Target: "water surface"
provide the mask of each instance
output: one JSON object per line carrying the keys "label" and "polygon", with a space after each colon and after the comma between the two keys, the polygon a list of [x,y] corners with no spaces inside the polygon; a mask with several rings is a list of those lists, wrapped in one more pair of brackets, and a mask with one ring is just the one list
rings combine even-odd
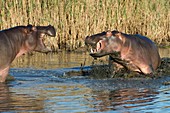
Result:
{"label": "water surface", "polygon": [[[90,66],[93,60],[87,53],[71,53],[62,52],[54,54],[41,54],[37,53],[32,55],[26,55],[14,61],[10,70],[10,74],[14,76],[16,79],[5,84],[0,84],[0,112],[8,113],[11,112],[13,113],[18,112],[23,112],[56,113],[80,113],[91,112],[120,113],[134,112],[137,113],[146,112],[161,113],[159,112],[168,113],[170,110],[170,85],[164,86],[166,85],[161,84],[166,81],[170,81],[170,77],[164,77],[156,79],[142,79],[144,78],[136,79],[90,79],[83,76],[79,76],[65,77],[64,73],[71,70],[79,70],[81,65],[83,65],[85,69],[90,69]],[[169,57],[169,50],[165,49],[160,49],[161,57]],[[104,58],[100,60],[107,60],[107,58]]]}

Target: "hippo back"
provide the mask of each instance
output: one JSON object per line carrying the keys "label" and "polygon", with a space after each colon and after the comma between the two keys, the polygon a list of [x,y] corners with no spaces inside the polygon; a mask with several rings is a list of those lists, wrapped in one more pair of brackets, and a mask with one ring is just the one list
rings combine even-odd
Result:
{"label": "hippo back", "polygon": [[158,50],[158,49],[155,43],[148,38],[144,36],[138,34],[134,35],[133,35],[137,41],[134,42],[137,42],[138,45],[135,45],[142,48],[144,50],[139,52],[141,52],[141,54],[145,54],[147,56],[150,61],[147,61],[150,62],[151,60],[152,67],[153,67],[155,71],[160,64],[160,56]]}

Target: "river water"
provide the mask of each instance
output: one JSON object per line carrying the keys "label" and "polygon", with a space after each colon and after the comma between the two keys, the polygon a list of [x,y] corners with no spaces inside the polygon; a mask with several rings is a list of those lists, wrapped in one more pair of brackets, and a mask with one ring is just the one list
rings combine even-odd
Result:
{"label": "river water", "polygon": [[[85,70],[91,69],[89,68],[93,60],[87,53],[83,52],[80,53],[76,52],[58,52],[60,53],[47,54],[35,53],[32,55],[26,55],[21,57],[17,59],[12,63],[10,71],[10,75],[14,76],[15,80],[7,82],[6,84],[0,84],[0,112],[5,113],[25,113],[29,112],[34,113],[36,112],[41,113],[103,113],[141,113],[145,112],[152,113],[166,113],[170,112],[170,86],[161,84],[166,81],[170,81],[170,77],[166,76],[161,78],[153,79],[139,78],[141,79],[90,79],[86,77],[82,76],[75,76],[65,77],[65,72],[73,70],[80,70],[81,64]],[[161,57],[169,57],[170,49],[160,49]],[[107,60],[107,58],[103,58],[99,60]]]}

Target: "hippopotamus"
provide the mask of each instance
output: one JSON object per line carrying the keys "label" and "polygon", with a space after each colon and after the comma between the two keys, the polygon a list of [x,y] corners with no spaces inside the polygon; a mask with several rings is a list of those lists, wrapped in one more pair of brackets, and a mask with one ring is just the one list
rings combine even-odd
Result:
{"label": "hippopotamus", "polygon": [[145,74],[153,74],[153,72],[157,69],[160,64],[161,61],[157,46],[156,45],[155,43],[148,38],[144,36],[137,34],[128,34],[117,31],[106,31],[108,32],[104,32],[89,36],[88,35],[85,39],[85,43],[86,45],[90,45],[92,47],[90,53],[91,56],[95,58],[101,57],[104,56],[109,55],[112,60],[121,65],[129,70],[134,71]]}
{"label": "hippopotamus", "polygon": [[44,36],[47,35],[53,37],[57,36],[56,35],[56,31],[54,27],[50,25],[46,26],[36,26],[29,25],[25,26],[18,26],[3,30],[0,31],[0,54],[1,52],[0,59],[0,82],[5,82],[7,76],[10,68],[10,65],[14,59],[28,52],[34,51],[47,53],[51,51],[51,49],[47,48],[44,43],[43,40],[44,40]]}

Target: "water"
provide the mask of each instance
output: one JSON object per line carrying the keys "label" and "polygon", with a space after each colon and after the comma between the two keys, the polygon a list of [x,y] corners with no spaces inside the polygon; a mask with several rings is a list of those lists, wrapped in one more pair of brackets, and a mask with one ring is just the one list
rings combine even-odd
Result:
{"label": "water", "polygon": [[[26,55],[14,61],[11,69],[9,73],[15,77],[14,81],[7,82],[6,84],[0,84],[0,112],[5,113],[22,113],[29,112],[36,113],[34,112],[43,113],[102,113],[146,113],[144,112],[153,113],[166,113],[170,112],[170,85],[164,86],[166,85],[161,84],[166,81],[170,81],[170,77],[164,77],[156,79],[118,79],[105,79],[101,80],[95,79],[89,79],[86,77],[81,76],[65,77],[64,73],[71,70],[79,70],[81,65],[85,65],[84,69],[90,69],[89,65],[90,65],[93,60],[88,54],[84,53],[64,53],[63,52],[56,54],[35,54],[31,56]],[[161,57],[169,57],[169,50],[165,49],[160,49]],[[106,61],[106,58],[101,59]]]}

